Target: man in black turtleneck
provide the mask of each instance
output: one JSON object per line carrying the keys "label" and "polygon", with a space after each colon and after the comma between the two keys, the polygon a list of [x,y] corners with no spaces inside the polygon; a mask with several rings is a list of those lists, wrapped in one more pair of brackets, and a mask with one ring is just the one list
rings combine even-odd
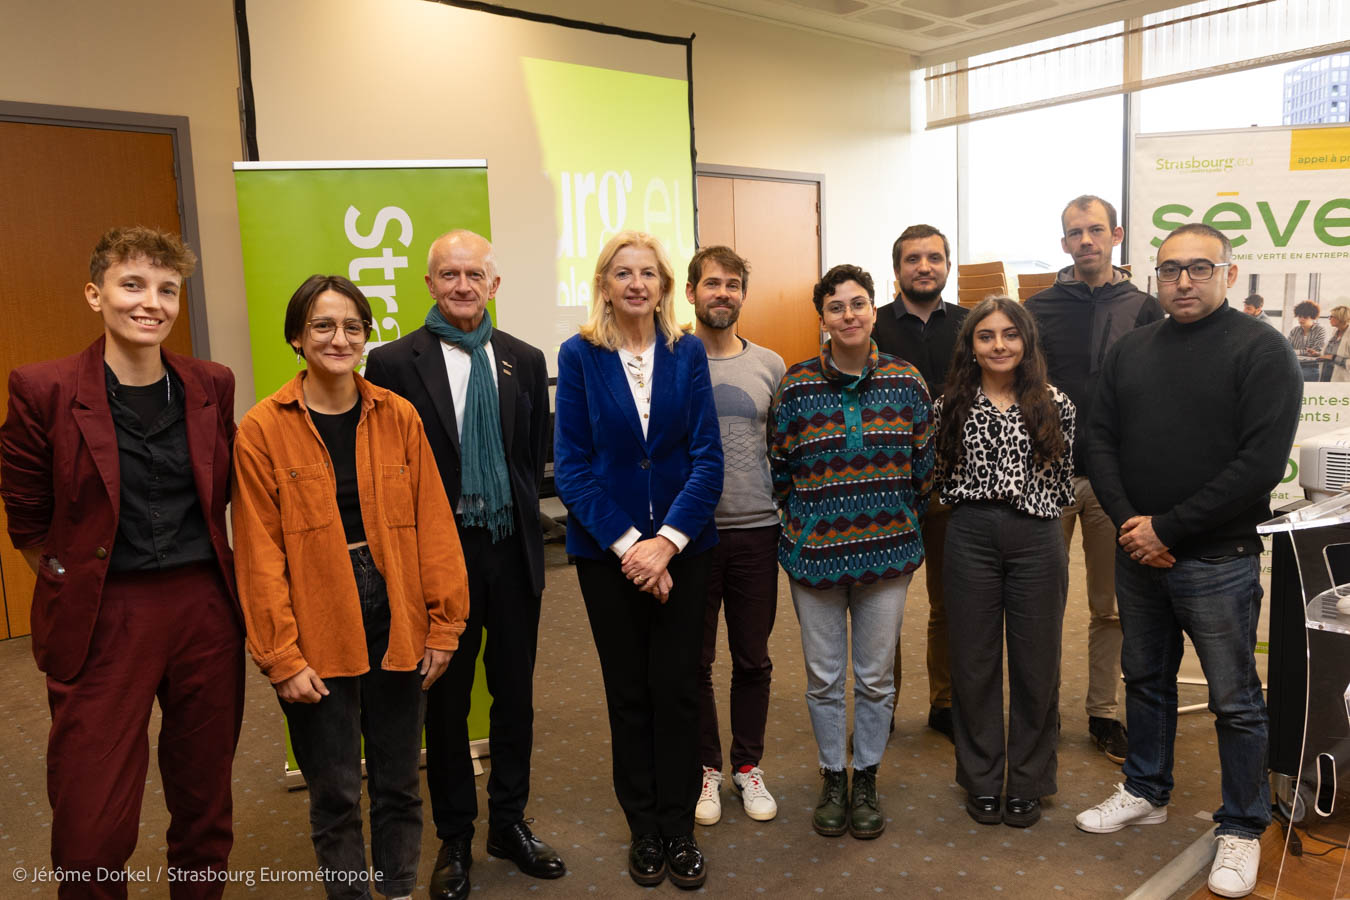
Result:
{"label": "man in black turtleneck", "polygon": [[1254,655],[1261,598],[1257,525],[1270,517],[1269,494],[1283,476],[1300,414],[1302,384],[1297,358],[1279,333],[1228,305],[1225,296],[1238,277],[1227,237],[1207,225],[1189,224],[1174,230],[1158,250],[1158,297],[1170,318],[1130,332],[1113,345],[1102,368],[1088,435],[1088,463],[1093,489],[1119,531],[1115,578],[1124,641],[1122,651],[1129,739],[1122,785],[1104,802],[1077,815],[1078,828],[1096,834],[1165,821],[1172,787],[1172,751],[1177,715],[1176,677],[1183,650],[1182,632],[1189,636],[1207,677],[1222,774],[1222,806],[1214,815],[1218,847],[1209,878],[1210,889],[1225,897],[1244,897],[1256,885],[1260,837],[1271,819],[1265,778],[1267,715]]}

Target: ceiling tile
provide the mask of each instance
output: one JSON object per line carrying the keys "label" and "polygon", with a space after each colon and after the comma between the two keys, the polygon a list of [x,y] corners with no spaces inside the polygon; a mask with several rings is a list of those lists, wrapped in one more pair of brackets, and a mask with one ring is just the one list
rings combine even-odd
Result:
{"label": "ceiling tile", "polygon": [[982,12],[1009,2],[1009,0],[907,0],[897,8],[910,9],[930,13],[947,18],[959,18]]}
{"label": "ceiling tile", "polygon": [[970,17],[967,21],[973,24],[981,26],[989,25],[1007,21],[1032,13],[1052,9],[1057,5],[1055,0],[1028,0],[1012,7],[994,11],[980,15]]}
{"label": "ceiling tile", "polygon": [[946,37],[958,34],[968,33],[970,30],[953,24],[943,24],[927,30],[922,33],[927,37],[933,37],[935,38]]}
{"label": "ceiling tile", "polygon": [[864,14],[857,17],[858,20],[872,22],[893,28],[905,30],[918,30],[934,24],[933,20],[892,9],[878,9]]}
{"label": "ceiling tile", "polygon": [[862,0],[786,0],[794,5],[839,15],[845,15],[866,8],[868,4]]}

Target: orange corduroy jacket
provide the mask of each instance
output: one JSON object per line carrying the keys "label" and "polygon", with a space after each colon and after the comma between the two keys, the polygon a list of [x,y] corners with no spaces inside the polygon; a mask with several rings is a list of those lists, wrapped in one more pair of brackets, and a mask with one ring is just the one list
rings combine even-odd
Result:
{"label": "orange corduroy jacket", "polygon": [[[369,669],[360,603],[336,499],[336,482],[329,454],[309,416],[302,390],[303,372],[245,414],[236,438],[231,508],[237,577],[250,654],[274,685],[312,667],[321,678],[361,675]],[[362,410],[357,428],[357,477],[363,524],[373,560],[387,583],[391,619],[388,650],[381,668],[398,672],[417,669],[427,648],[456,651],[469,609],[466,571],[454,519],[417,411],[402,398],[356,376]]]}

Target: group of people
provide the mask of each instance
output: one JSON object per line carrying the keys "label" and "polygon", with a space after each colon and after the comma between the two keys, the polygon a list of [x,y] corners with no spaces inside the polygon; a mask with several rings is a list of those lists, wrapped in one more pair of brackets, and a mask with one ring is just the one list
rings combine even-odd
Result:
{"label": "group of people", "polygon": [[[780,567],[786,574],[799,625],[822,786],[811,824],[820,835],[876,838],[887,827],[876,778],[894,722],[905,595],[914,572],[927,563],[929,726],[951,739],[968,813],[978,823],[1031,827],[1056,787],[1061,639],[1072,533],[1082,531],[1090,602],[1088,734],[1126,776],[1112,796],[1076,817],[1087,833],[1166,820],[1182,631],[1190,635],[1208,677],[1224,779],[1211,888],[1228,897],[1251,892],[1269,807],[1264,791],[1265,712],[1253,657],[1260,598],[1257,533],[1293,437],[1303,382],[1290,344],[1225,303],[1238,272],[1223,234],[1199,223],[1178,227],[1158,249],[1156,301],[1110,261],[1123,236],[1109,202],[1083,195],[1063,210],[1063,248],[1073,258],[1052,287],[1023,303],[993,295],[970,310],[941,300],[952,263],[947,238],[927,224],[906,228],[892,247],[897,298],[878,308],[873,278],[856,265],[833,266],[812,289],[823,338],[818,356],[792,365],[736,333],[751,268],[731,247],[702,247],[690,262],[684,294],[696,313],[692,331],[676,322],[676,275],[661,243],[640,231],[615,234],[597,258],[589,320],[559,350],[552,440],[556,491],[568,510],[567,541],[600,661],[611,731],[613,784],[630,830],[628,872],[637,885],[702,886],[708,870],[694,830],[721,820],[724,770],[749,819],[773,820],[778,805],[762,771]],[[53,711],[48,758],[53,864],[66,873],[121,870],[136,844],[151,704],[158,697],[172,897],[220,897],[231,843],[230,767],[242,717],[244,644],[276,691],[307,786],[315,854],[330,898],[411,897],[423,833],[418,757],[425,726],[428,790],[439,847],[429,892],[437,900],[468,897],[477,802],[466,720],[480,645],[491,704],[487,851],[542,879],[563,876],[567,866],[526,820],[532,742],[532,685],[544,575],[538,496],[551,433],[544,353],[494,327],[485,309],[501,283],[490,243],[470,231],[450,231],[430,245],[426,283],[432,302],[423,328],[365,354],[374,316],[361,290],[342,276],[312,275],[290,297],[280,337],[297,353],[298,375],[247,413],[235,433],[230,370],[163,350],[195,258],[176,236],[138,227],[110,230],[95,247],[85,299],[103,318],[104,336],[75,357],[15,369],[0,439],[0,486],[12,540],[37,571],[32,640]],[[731,662],[729,755],[723,755],[712,674],[723,616]],[[61,897],[125,897],[124,882],[66,878]],[[362,758],[369,778],[372,864],[367,870],[360,807]],[[1117,680],[1124,670],[1128,732],[1117,716]],[[1002,659],[1006,640],[1010,683],[1005,727]],[[852,735],[844,687],[854,674]]]}
{"label": "group of people", "polygon": [[[1350,306],[1340,304],[1333,307],[1328,314],[1331,333],[1317,321],[1321,314],[1321,306],[1313,300],[1304,300],[1294,305],[1293,310],[1296,323],[1287,336],[1290,344],[1298,357],[1304,382],[1350,382],[1350,371],[1346,368],[1350,360],[1350,341],[1346,341],[1346,332],[1350,325]],[[1264,312],[1265,298],[1259,294],[1250,294],[1243,302],[1243,311],[1248,315],[1270,323]]]}

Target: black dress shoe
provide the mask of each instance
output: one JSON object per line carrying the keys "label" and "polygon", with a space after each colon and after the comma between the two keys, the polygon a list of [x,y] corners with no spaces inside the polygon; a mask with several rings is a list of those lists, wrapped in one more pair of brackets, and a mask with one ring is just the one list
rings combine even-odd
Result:
{"label": "black dress shoe", "polygon": [[429,894],[432,900],[462,900],[469,896],[471,888],[468,873],[472,863],[471,848],[471,837],[465,837],[444,839],[438,852],[429,887]]}
{"label": "black dress shoe", "polygon": [[653,833],[632,836],[629,857],[629,875],[635,883],[642,886],[653,886],[665,879],[667,871],[665,851],[660,836]]}
{"label": "black dress shoe", "polygon": [[966,803],[966,808],[968,813],[977,823],[989,825],[997,825],[1002,821],[1000,797],[992,795],[978,795],[969,794]]}
{"label": "black dress shoe", "polygon": [[671,838],[663,838],[670,882],[683,889],[697,889],[703,885],[707,874],[704,858],[694,838],[692,834]]}
{"label": "black dress shoe", "polygon": [[1002,821],[1009,826],[1025,828],[1035,824],[1041,817],[1041,803],[1039,799],[1024,799],[1009,797],[1004,811]]}
{"label": "black dress shoe", "polygon": [[527,822],[521,821],[499,830],[489,832],[486,848],[488,853],[495,857],[509,859],[524,873],[537,878],[548,879],[559,878],[567,873],[564,862],[553,848],[532,834]]}
{"label": "black dress shoe", "polygon": [[931,707],[927,722],[928,727],[942,734],[950,741],[954,743],[954,730],[953,715],[951,707]]}

